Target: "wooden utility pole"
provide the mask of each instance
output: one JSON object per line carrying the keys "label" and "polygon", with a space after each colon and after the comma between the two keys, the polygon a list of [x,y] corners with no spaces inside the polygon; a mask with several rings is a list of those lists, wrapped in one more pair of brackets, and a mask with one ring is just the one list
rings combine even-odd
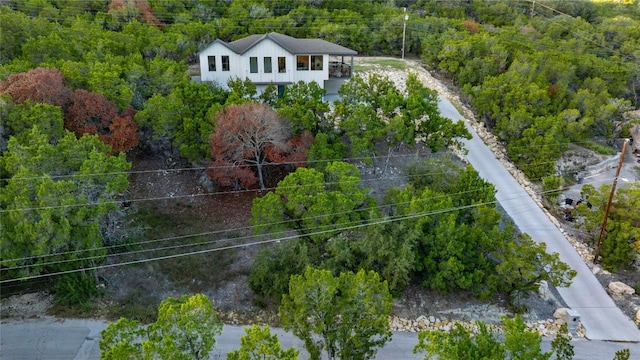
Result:
{"label": "wooden utility pole", "polygon": [[594,259],[594,264],[598,263],[598,259],[601,248],[603,237],[606,227],[608,219],[609,212],[612,202],[617,184],[618,179],[624,159],[626,151],[628,141],[629,140],[625,139],[619,161],[616,173],[606,207],[602,226],[600,231],[595,254]]}

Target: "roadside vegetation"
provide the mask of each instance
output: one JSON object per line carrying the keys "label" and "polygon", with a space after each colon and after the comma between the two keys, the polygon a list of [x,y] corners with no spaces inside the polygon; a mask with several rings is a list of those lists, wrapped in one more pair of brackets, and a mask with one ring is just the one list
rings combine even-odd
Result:
{"label": "roadside vegetation", "polygon": [[[369,1],[365,7],[362,1],[256,1],[204,2],[188,0],[95,1],[7,0],[0,5],[0,283],[4,289],[47,288],[55,293],[60,307],[89,308],[109,282],[98,271],[127,262],[127,271],[148,270],[192,293],[201,293],[226,281],[221,274],[239,258],[244,246],[262,245],[246,278],[259,304],[279,304],[283,325],[299,332],[314,357],[325,349],[329,357],[370,358],[387,337],[379,328],[361,352],[361,339],[339,344],[325,337],[323,344],[312,344],[313,331],[302,328],[295,297],[313,269],[340,302],[353,307],[343,283],[372,279],[383,284],[376,299],[398,296],[412,283],[445,293],[467,292],[485,300],[505,295],[514,311],[525,311],[522,298],[544,280],[555,286],[567,286],[576,273],[525,234],[519,234],[495,207],[495,189],[472,169],[450,160],[449,149],[463,150],[461,140],[470,136],[463,124],[440,116],[436,92],[425,87],[414,74],[408,74],[403,92],[388,78],[378,74],[354,76],[339,89],[342,98],[329,107],[318,84],[291,84],[280,97],[274,85],[260,95],[248,80],[233,79],[226,90],[216,84],[193,83],[186,72],[199,49],[218,38],[228,41],[275,29],[295,37],[317,37],[355,49],[362,55],[399,56],[405,6],[410,14],[406,35],[406,52],[457,85],[482,122],[504,144],[510,160],[553,195],[572,174],[556,174],[555,163],[571,143],[610,154],[614,139],[630,136],[621,114],[640,107],[640,8],[638,0],[617,2],[549,1],[532,6],[531,1]],[[169,322],[181,320],[180,309],[193,307],[213,325],[218,321],[207,297],[167,299],[157,313],[149,308],[144,286],[111,308],[110,315],[131,317],[113,328],[109,357],[158,351],[172,358],[199,358],[212,349],[213,342],[185,351],[184,344],[153,346],[160,337],[177,339]],[[253,202],[236,227],[228,227],[218,218],[180,218],[179,209],[196,207],[189,197],[153,203],[150,195],[130,192],[131,163],[144,156],[160,156],[168,168],[144,170],[159,172],[179,167],[200,173],[199,182],[213,194],[251,194]],[[602,251],[603,265],[613,270],[630,266],[640,251],[637,187],[618,192]],[[398,150],[422,145],[431,155],[429,160],[415,160],[403,169],[401,186],[388,187],[375,198],[356,165],[382,164],[381,179]],[[594,235],[603,212],[604,189],[584,188],[594,208],[583,209],[585,230]],[[384,60],[370,65],[406,69],[401,60]],[[269,333],[255,328],[249,335],[274,345]],[[148,341],[121,348],[120,338]],[[202,209],[219,215],[226,209]],[[152,323],[143,333],[139,322]]]}

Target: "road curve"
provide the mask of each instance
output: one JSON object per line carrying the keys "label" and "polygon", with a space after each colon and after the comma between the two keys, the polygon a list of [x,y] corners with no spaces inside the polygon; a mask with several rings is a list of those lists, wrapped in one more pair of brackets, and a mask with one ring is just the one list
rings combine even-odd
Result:
{"label": "road curve", "polygon": [[469,162],[483,178],[495,185],[497,191],[496,198],[520,231],[528,233],[537,242],[546,242],[548,252],[558,252],[561,259],[578,272],[569,288],[558,288],[558,291],[567,305],[579,313],[581,322],[586,331],[586,337],[591,340],[599,340],[625,342],[640,342],[640,332],[636,326],[615,304],[569,242],[558,228],[508,171],[479,137],[469,123],[447,99],[440,96],[439,107],[442,115],[451,119],[464,121],[473,138],[465,143],[468,153],[466,157]]}

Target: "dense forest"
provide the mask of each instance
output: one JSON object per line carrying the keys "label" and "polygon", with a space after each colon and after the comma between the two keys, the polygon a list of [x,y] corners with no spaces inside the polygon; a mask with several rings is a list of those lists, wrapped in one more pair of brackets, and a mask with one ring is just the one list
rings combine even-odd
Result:
{"label": "dense forest", "polygon": [[[410,1],[256,0],[218,1],[174,0],[0,0],[0,226],[2,281],[27,280],[46,274],[62,274],[54,288],[76,300],[73,288],[93,291],[95,278],[78,275],[77,269],[93,269],[111,251],[126,249],[129,236],[116,224],[127,216],[125,194],[131,152],[160,154],[168,158],[180,157],[190,166],[208,166],[206,173],[216,188],[266,190],[262,168],[277,163],[286,175],[274,190],[255,200],[250,219],[256,233],[274,236],[293,230],[299,239],[262,251],[249,278],[251,288],[260,295],[277,299],[288,290],[289,278],[312,266],[338,273],[363,269],[377,271],[397,296],[411,280],[443,292],[464,290],[485,298],[502,291],[516,298],[544,279],[556,285],[566,284],[573,275],[556,255],[548,255],[525,234],[518,234],[502,219],[494,204],[494,189],[472,170],[444,160],[416,164],[408,170],[409,185],[389,191],[381,204],[370,198],[356,168],[344,159],[378,157],[381,143],[390,151],[401,144],[414,145],[418,137],[433,153],[460,145],[459,139],[469,136],[463,125],[439,116],[436,93],[409,76],[403,93],[386,77],[354,77],[340,89],[341,99],[330,108],[316,84],[294,84],[281,96],[272,88],[259,95],[251,83],[239,78],[228,83],[229,89],[191,81],[187,68],[195,63],[197,51],[217,38],[230,41],[252,34],[274,31],[301,38],[321,38],[356,50],[362,55],[400,56],[404,14],[407,8],[406,55],[421,58],[425,66],[454,82],[486,125],[504,144],[511,160],[535,182],[568,174],[555,174],[555,163],[568,147],[575,144],[601,151],[612,151],[612,140],[628,136],[629,123],[622,115],[640,107],[640,2],[636,1],[536,1],[422,0]],[[237,149],[248,146],[227,135],[249,130],[263,131],[251,158]],[[639,236],[632,226],[623,242]]]}

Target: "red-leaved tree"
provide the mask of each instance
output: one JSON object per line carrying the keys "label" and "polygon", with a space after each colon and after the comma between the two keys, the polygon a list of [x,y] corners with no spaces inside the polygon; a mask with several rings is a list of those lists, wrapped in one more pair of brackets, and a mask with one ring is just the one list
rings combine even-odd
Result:
{"label": "red-leaved tree", "polygon": [[131,106],[119,115],[117,105],[101,94],[87,91],[83,89],[71,90],[65,86],[63,74],[58,69],[36,68],[23,73],[13,74],[0,84],[0,93],[10,94],[15,103],[22,103],[27,100],[63,107],[65,121],[65,128],[73,132],[79,137],[85,134],[97,134],[103,142],[111,146],[114,152],[128,151],[139,144],[136,122],[132,119],[136,112]]}
{"label": "red-leaved tree", "polygon": [[137,15],[136,17],[146,23],[160,28],[164,25],[155,16],[152,11],[151,7],[146,0],[112,0],[108,7],[110,14],[115,15],[120,18],[130,16]]}
{"label": "red-leaved tree", "polygon": [[22,103],[26,100],[58,106],[64,106],[69,102],[71,91],[64,84],[64,78],[62,73],[58,69],[44,68],[36,68],[23,73],[12,74],[4,81],[0,83],[0,93],[10,94],[15,103]]}
{"label": "red-leaved tree", "polygon": [[99,138],[105,143],[110,145],[114,153],[125,152],[133,148],[138,146],[139,142],[137,126],[131,115],[126,116],[121,116],[115,117],[109,126],[109,133],[99,135]]}
{"label": "red-leaved tree", "polygon": [[248,187],[258,183],[261,190],[265,190],[263,167],[266,163],[281,163],[294,158],[300,158],[300,154],[306,154],[306,150],[301,150],[300,145],[304,143],[310,144],[310,141],[290,141],[290,126],[277,112],[266,104],[258,103],[245,103],[226,107],[216,114],[215,132],[211,139],[212,157],[211,168],[208,172],[209,177],[223,186]]}
{"label": "red-leaved tree", "polygon": [[72,93],[70,104],[66,110],[65,115],[65,128],[73,132],[78,136],[85,134],[97,134],[103,142],[111,146],[113,152],[126,151],[138,145],[138,141],[137,126],[133,119],[134,110],[130,108],[124,111],[119,116],[116,104],[109,100],[101,94],[89,92],[83,89],[78,89]]}

